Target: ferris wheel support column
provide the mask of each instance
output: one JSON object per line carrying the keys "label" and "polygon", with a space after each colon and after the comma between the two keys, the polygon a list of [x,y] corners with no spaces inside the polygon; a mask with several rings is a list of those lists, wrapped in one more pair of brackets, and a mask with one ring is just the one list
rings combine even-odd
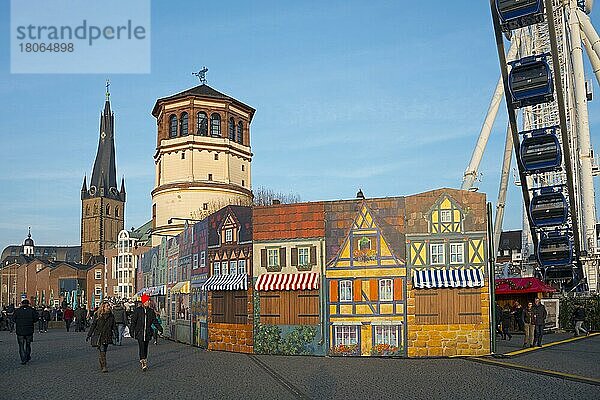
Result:
{"label": "ferris wheel support column", "polygon": [[583,35],[582,37],[585,49],[591,64],[594,73],[596,77],[598,83],[600,84],[600,58],[597,53],[593,49],[589,39],[585,33],[585,31],[582,31]]}
{"label": "ferris wheel support column", "polygon": [[496,257],[498,253],[498,248],[499,246],[505,208],[506,198],[510,172],[510,168],[513,150],[513,142],[511,129],[509,124],[507,130],[501,176],[495,219],[494,226],[494,239],[493,243],[494,247],[494,254],[490,256]]}
{"label": "ferris wheel support column", "polygon": [[580,174],[579,179],[581,187],[582,225],[584,229],[582,233],[582,247],[590,254],[595,253],[596,243],[596,221],[595,198],[592,170],[593,152],[591,145],[587,104],[581,35],[577,4],[571,0],[569,24],[570,28],[570,44],[571,48],[570,55],[573,68],[573,83],[576,115],[575,120]]}
{"label": "ferris wheel support column", "polygon": [[[468,190],[472,189],[477,177],[479,167],[499,108],[500,103],[504,95],[504,87],[502,77],[500,76],[489,106],[488,110],[469,164],[464,173],[463,180],[461,187],[462,190]],[[518,39],[515,34],[512,41],[507,55],[507,59],[513,59],[516,55],[518,47]]]}

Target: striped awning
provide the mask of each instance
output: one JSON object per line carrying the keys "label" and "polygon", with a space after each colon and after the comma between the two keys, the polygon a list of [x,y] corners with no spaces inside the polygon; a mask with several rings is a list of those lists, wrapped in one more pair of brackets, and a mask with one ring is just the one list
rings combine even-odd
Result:
{"label": "striped awning", "polygon": [[448,270],[443,269],[437,270],[413,270],[413,284],[415,288],[450,288],[473,287],[480,287],[484,286],[484,277],[482,271],[476,268],[466,268],[462,269]]}
{"label": "striped awning", "polygon": [[190,281],[181,281],[183,282],[179,282],[172,287],[171,289],[171,293],[177,293],[186,294],[190,293]]}
{"label": "striped awning", "polygon": [[307,273],[284,274],[264,274],[259,276],[255,285],[255,289],[259,291],[280,290],[315,290],[319,288],[319,274],[316,272],[305,272]]}
{"label": "striped awning", "polygon": [[202,289],[208,291],[243,290],[247,290],[247,284],[248,280],[246,274],[235,274],[233,275],[216,275],[209,278],[204,284]]}

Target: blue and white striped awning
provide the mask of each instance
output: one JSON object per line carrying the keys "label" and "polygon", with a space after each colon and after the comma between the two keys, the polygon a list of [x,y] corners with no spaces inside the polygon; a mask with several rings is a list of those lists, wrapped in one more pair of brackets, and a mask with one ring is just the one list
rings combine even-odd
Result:
{"label": "blue and white striped awning", "polygon": [[441,269],[435,270],[431,269],[425,270],[413,270],[413,284],[415,288],[453,288],[476,287],[484,287],[484,278],[483,273],[480,269],[474,268],[464,268],[451,270]]}
{"label": "blue and white striped awning", "polygon": [[248,279],[246,274],[235,274],[231,275],[216,275],[209,278],[203,285],[202,290],[211,291],[236,290],[247,290]]}

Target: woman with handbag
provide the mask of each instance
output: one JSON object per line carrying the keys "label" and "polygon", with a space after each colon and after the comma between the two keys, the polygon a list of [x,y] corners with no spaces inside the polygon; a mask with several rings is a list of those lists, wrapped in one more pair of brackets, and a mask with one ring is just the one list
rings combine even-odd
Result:
{"label": "woman with handbag", "polygon": [[91,345],[98,348],[99,352],[99,359],[100,367],[102,372],[108,372],[106,361],[106,352],[109,344],[113,344],[113,337],[117,331],[115,320],[108,302],[103,302],[97,311],[94,317],[89,331],[86,340],[91,340]]}

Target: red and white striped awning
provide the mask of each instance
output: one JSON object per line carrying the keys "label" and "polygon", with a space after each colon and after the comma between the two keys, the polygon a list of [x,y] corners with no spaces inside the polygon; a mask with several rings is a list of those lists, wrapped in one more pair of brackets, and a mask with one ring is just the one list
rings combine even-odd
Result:
{"label": "red and white striped awning", "polygon": [[319,274],[316,272],[304,272],[306,273],[284,274],[264,274],[259,276],[255,285],[255,290],[261,291],[278,290],[315,290],[319,288]]}

